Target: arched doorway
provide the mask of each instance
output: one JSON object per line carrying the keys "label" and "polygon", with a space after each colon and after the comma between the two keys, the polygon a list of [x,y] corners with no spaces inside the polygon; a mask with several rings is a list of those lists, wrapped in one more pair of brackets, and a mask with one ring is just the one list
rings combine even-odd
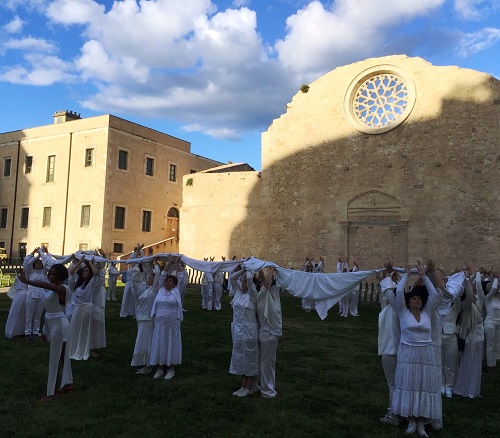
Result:
{"label": "arched doorway", "polygon": [[167,242],[167,248],[169,248],[169,252],[178,252],[179,244],[179,210],[172,206],[168,211],[165,218],[166,221],[165,225],[166,239],[172,239]]}
{"label": "arched doorway", "polygon": [[357,262],[363,268],[378,266],[382,262],[390,260],[403,265],[407,263],[407,227],[408,221],[404,219],[403,207],[398,199],[391,195],[378,191],[373,190],[361,194],[350,200],[347,204],[347,220],[342,222],[344,254],[348,258]]}

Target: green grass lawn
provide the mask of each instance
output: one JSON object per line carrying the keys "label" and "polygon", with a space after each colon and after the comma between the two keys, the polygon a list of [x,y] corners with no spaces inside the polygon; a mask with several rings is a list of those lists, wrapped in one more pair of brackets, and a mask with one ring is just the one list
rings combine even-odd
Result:
{"label": "green grass lawn", "polygon": [[[248,437],[257,436],[280,437],[404,437],[404,427],[384,426],[379,420],[387,408],[388,396],[380,359],[377,355],[377,330],[378,304],[361,303],[359,318],[339,318],[334,308],[327,320],[321,321],[316,314],[302,312],[300,300],[283,294],[283,335],[278,346],[277,369],[277,388],[279,395],[276,399],[264,399],[257,394],[239,400],[230,394],[239,387],[240,378],[228,374],[231,351],[230,323],[232,314],[227,295],[223,296],[223,309],[219,312],[202,311],[199,289],[188,290],[185,305],[188,311],[182,324],[183,348],[183,365],[176,367],[176,377],[171,381],[153,380],[151,376],[137,376],[130,364],[136,333],[136,321],[119,317],[120,303],[109,302],[106,310],[107,340],[108,346],[93,360],[72,363],[76,392],[58,397],[47,405],[37,401],[45,394],[49,345],[40,341],[10,340],[2,336],[11,300],[4,294],[0,294],[0,362],[0,437],[70,436],[177,437]],[[500,437],[500,374],[484,374],[482,398],[471,400],[458,397],[443,400],[444,430],[429,434],[436,437]]]}

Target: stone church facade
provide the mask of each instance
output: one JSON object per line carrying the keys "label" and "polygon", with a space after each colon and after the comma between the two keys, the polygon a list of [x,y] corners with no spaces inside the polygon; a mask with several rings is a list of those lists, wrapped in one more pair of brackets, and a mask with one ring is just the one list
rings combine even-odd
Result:
{"label": "stone church facade", "polygon": [[210,256],[254,256],[275,262],[284,267],[299,267],[306,255],[327,256],[327,271],[334,272],[337,256],[357,261],[362,269],[375,268],[388,259],[398,264],[415,263],[417,259],[435,258],[445,271],[466,264],[500,268],[500,81],[487,74],[454,66],[436,67],[421,59],[399,55],[370,59],[335,69],[299,91],[287,106],[285,114],[275,120],[262,136],[262,172],[223,169],[219,172],[204,172],[184,177],[180,251],[198,258]]}

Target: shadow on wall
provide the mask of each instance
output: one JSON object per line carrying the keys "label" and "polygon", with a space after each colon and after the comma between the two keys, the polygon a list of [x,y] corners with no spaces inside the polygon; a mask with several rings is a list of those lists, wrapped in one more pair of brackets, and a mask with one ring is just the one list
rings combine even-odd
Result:
{"label": "shadow on wall", "polygon": [[[260,209],[249,209],[246,219],[232,231],[229,253],[244,257],[252,255],[288,268],[299,268],[309,253],[318,261],[319,255],[327,255],[326,272],[334,272],[338,255],[357,261],[362,269],[376,268],[389,259],[398,264],[415,263],[417,259],[433,258],[446,270],[466,265],[500,268],[500,149],[498,141],[500,134],[500,82],[493,78],[485,84],[493,97],[481,104],[468,100],[444,100],[439,118],[415,121],[411,115],[403,124],[385,134],[371,135],[356,132],[340,140],[305,146],[300,152],[284,158],[263,170],[262,177],[252,190],[248,204],[253,205],[263,199]],[[400,204],[400,218],[386,212],[384,205],[370,207],[371,196],[375,204],[385,197]],[[353,216],[348,211],[348,204],[361,194],[366,194],[361,210]],[[297,126],[297,131],[306,130],[305,126]],[[458,89],[456,95],[461,96],[462,90]]]}

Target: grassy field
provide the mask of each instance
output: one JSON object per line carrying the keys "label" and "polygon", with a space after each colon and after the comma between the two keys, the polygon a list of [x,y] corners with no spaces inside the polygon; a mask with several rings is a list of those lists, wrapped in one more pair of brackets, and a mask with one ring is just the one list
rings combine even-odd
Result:
{"label": "grassy field", "polygon": [[[99,357],[86,362],[72,362],[76,392],[58,397],[46,405],[38,401],[45,393],[49,347],[47,343],[0,337],[0,437],[78,436],[173,437],[394,437],[405,436],[403,427],[385,426],[378,421],[387,408],[388,396],[380,360],[377,354],[377,327],[378,305],[368,303],[360,305],[360,318],[338,318],[335,310],[322,322],[315,313],[302,312],[300,300],[286,295],[282,296],[283,314],[283,336],[278,347],[277,370],[277,389],[280,395],[275,399],[264,399],[257,394],[238,400],[230,394],[239,387],[239,378],[228,374],[231,351],[230,323],[232,314],[227,295],[223,297],[223,309],[219,312],[202,311],[199,289],[188,290],[185,306],[188,310],[182,325],[183,347],[183,365],[176,367],[176,377],[171,381],[153,380],[151,376],[137,376],[130,364],[136,333],[136,320],[119,318],[119,303],[109,303],[106,310],[108,347],[100,352]],[[500,374],[483,374],[483,398],[472,400],[457,397],[443,400],[444,430],[429,434],[436,437],[500,437]],[[0,294],[0,328],[3,334],[10,301],[5,294]]]}

